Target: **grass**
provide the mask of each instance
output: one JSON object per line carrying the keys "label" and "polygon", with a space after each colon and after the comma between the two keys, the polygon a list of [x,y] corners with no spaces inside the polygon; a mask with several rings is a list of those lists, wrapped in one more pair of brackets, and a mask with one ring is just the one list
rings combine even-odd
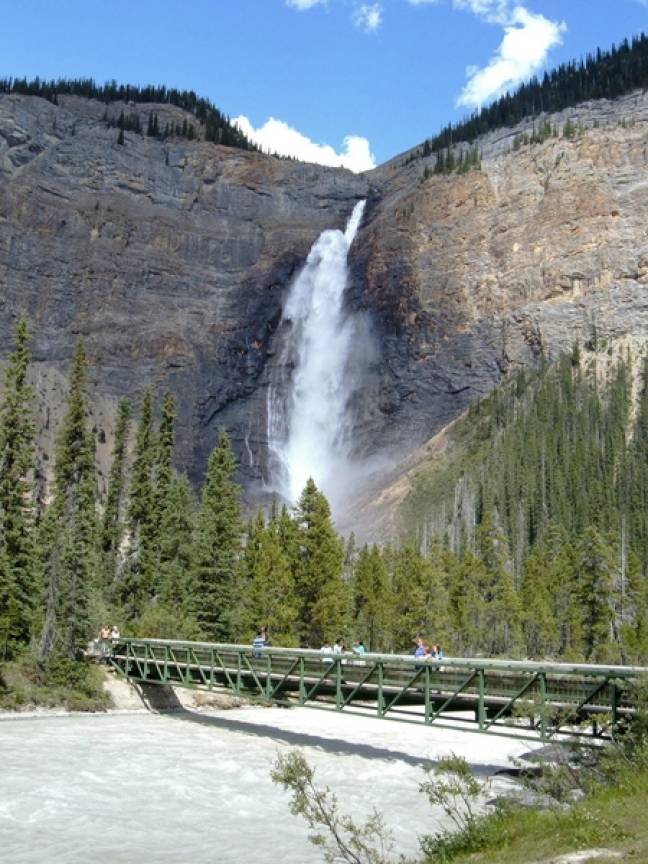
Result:
{"label": "grass", "polygon": [[480,821],[472,839],[455,837],[454,848],[450,842],[444,854],[425,858],[428,863],[449,862],[456,864],[527,864],[548,861],[559,855],[580,850],[603,848],[623,853],[623,859],[597,858],[597,864],[620,860],[645,864],[648,860],[648,769],[630,774],[617,788],[601,788],[567,811],[544,811],[515,807],[492,815]]}
{"label": "grass", "polygon": [[88,663],[62,660],[50,666],[46,673],[39,670],[30,657],[26,656],[15,661],[0,664],[0,710],[9,711],[19,711],[40,708],[63,708],[73,711],[105,711],[111,704],[111,698],[103,689],[103,676],[99,667]]}

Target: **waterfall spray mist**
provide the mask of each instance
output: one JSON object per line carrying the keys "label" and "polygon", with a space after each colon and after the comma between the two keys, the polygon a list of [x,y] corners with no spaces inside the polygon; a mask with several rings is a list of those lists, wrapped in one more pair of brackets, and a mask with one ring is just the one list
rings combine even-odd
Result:
{"label": "waterfall spray mist", "polygon": [[304,267],[293,283],[283,313],[283,320],[291,326],[281,359],[281,368],[293,370],[286,393],[280,395],[274,386],[269,389],[268,428],[273,477],[272,484],[288,501],[295,502],[310,475],[329,497],[335,497],[350,465],[352,441],[349,403],[353,390],[347,371],[354,340],[353,320],[344,312],[344,296],[348,278],[347,257],[362,218],[365,202],[361,201],[355,207],[344,232],[337,230],[325,230],[312,247]]}

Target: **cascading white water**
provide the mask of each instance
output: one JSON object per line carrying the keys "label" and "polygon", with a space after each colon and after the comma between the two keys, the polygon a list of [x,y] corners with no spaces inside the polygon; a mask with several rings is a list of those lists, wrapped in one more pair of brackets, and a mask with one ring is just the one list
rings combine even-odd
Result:
{"label": "cascading white water", "polygon": [[296,501],[310,476],[327,495],[334,497],[349,462],[351,442],[348,403],[353,390],[345,373],[352,348],[354,332],[352,320],[344,313],[344,295],[348,279],[347,256],[362,218],[365,201],[356,204],[344,232],[337,230],[325,230],[312,247],[304,267],[293,283],[283,313],[283,322],[289,322],[291,327],[281,358],[283,368],[293,367],[287,393],[281,398],[275,386],[269,388],[268,421],[269,446],[274,461],[272,483],[288,501]]}

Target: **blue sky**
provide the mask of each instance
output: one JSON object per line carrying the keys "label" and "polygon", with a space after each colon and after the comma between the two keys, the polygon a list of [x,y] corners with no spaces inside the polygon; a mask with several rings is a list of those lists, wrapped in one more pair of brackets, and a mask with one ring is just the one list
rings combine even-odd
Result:
{"label": "blue sky", "polygon": [[423,140],[449,120],[454,120],[529,74],[648,29],[648,0],[379,0],[122,0],[98,3],[90,0],[0,0],[0,75],[91,76],[101,82],[113,78],[125,83],[160,83],[194,90],[210,99],[269,147],[287,149],[306,157],[366,167],[371,155],[378,163]]}

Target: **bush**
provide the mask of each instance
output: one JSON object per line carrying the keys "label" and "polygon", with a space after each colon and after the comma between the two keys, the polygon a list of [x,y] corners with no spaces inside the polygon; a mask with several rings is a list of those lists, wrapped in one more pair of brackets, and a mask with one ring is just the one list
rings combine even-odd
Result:
{"label": "bush", "polygon": [[64,707],[69,710],[90,711],[103,711],[111,705],[110,696],[103,690],[103,675],[100,668],[87,662],[70,660],[62,656],[57,656],[44,668],[40,667],[30,655],[26,655],[0,668],[0,710],[10,711],[31,708],[45,708]]}

